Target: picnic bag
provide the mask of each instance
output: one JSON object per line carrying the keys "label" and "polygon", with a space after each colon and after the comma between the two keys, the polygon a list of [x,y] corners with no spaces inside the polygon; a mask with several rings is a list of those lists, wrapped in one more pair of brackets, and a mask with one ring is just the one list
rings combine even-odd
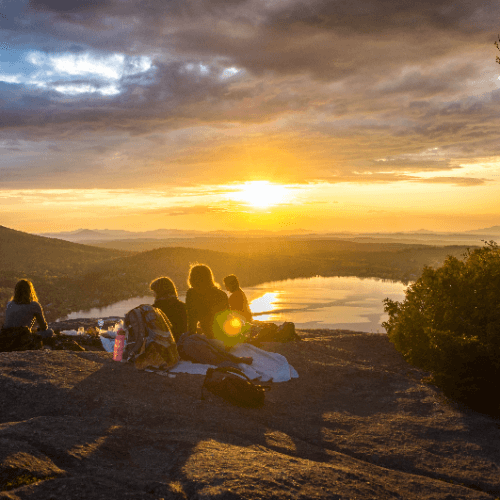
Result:
{"label": "picnic bag", "polygon": [[295,330],[295,324],[291,322],[284,322],[280,327],[272,323],[262,323],[262,328],[256,327],[252,334],[251,338],[247,342],[258,347],[263,342],[279,342],[300,341],[301,339]]}
{"label": "picnic bag", "polygon": [[165,370],[174,367],[179,361],[179,356],[174,338],[171,332],[171,326],[169,321],[165,314],[159,309],[147,304],[143,304],[134,308],[125,315],[124,324],[128,331],[126,347],[123,352],[123,359],[134,363],[137,368],[142,370],[147,369],[158,369]]}
{"label": "picnic bag", "polygon": [[237,406],[258,408],[263,406],[265,397],[265,392],[270,390],[270,386],[256,384],[249,379],[242,371],[237,368],[229,367],[218,367],[216,368],[209,368],[203,383],[201,398],[204,399],[203,394],[203,389],[205,388],[214,394]]}

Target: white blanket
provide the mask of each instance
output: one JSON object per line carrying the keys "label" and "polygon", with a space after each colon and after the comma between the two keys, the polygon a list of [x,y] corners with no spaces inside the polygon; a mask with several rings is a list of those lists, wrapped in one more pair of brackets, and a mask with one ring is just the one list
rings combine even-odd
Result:
{"label": "white blanket", "polygon": [[[263,382],[284,382],[298,377],[297,371],[290,365],[285,357],[280,354],[266,351],[249,344],[239,344],[231,349],[231,353],[237,356],[252,357],[253,361],[251,365],[242,363],[237,366],[252,380],[258,379]],[[214,365],[201,364],[182,360],[168,373],[183,373],[200,374],[205,375],[208,369]]]}
{"label": "white blanket", "polygon": [[[297,371],[290,365],[285,357],[277,353],[269,352],[249,344],[239,344],[231,349],[231,353],[237,356],[246,357],[250,357],[254,360],[251,365],[242,363],[237,366],[252,380],[258,379],[263,382],[285,382],[298,377]],[[165,373],[166,375],[174,373],[184,373],[205,375],[208,369],[215,366],[206,364],[194,363],[187,361],[181,360],[174,368]],[[104,349],[108,352],[113,352],[114,340],[101,337]]]}

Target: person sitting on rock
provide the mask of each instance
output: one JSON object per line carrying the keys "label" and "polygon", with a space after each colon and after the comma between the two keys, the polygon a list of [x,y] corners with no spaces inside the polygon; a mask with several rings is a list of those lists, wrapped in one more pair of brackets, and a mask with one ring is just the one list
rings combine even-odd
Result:
{"label": "person sitting on rock", "polygon": [[234,275],[229,275],[224,278],[224,282],[226,289],[232,294],[228,297],[230,309],[238,312],[244,317],[247,322],[252,322],[252,315],[247,298],[240,286],[238,278]]}
{"label": "person sitting on rock", "polygon": [[186,305],[178,299],[177,290],[172,280],[167,277],[161,277],[152,281],[149,288],[154,292],[156,297],[153,306],[160,309],[168,318],[172,326],[172,335],[177,342],[181,335],[187,331],[187,318]]}
{"label": "person sitting on rock", "polygon": [[[22,279],[15,284],[14,295],[7,304],[5,314],[5,319],[0,336],[2,340],[1,344],[8,342],[9,346],[3,346],[6,350],[23,350],[37,348],[41,346],[40,340],[36,341],[34,334],[43,340],[48,340],[54,336],[53,330],[48,327],[41,304],[38,302],[38,298],[33,285],[29,280]],[[38,331],[32,332],[36,322],[38,323]]]}

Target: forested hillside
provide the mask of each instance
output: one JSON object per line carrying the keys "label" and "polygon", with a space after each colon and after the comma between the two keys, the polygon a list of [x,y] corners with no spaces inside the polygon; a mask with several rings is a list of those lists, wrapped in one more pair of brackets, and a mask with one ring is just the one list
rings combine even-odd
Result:
{"label": "forested hillside", "polygon": [[95,264],[128,254],[126,251],[104,249],[70,242],[58,239],[38,236],[0,226],[0,271],[21,270],[27,273],[46,274],[55,273],[59,275],[79,272]]}
{"label": "forested hillside", "polygon": [[74,287],[75,278],[91,269],[95,265],[130,253],[123,251],[109,250],[78,244],[56,239],[37,236],[0,226],[0,317],[3,313],[6,303],[12,295],[15,284],[19,279],[26,278],[32,280],[42,303],[48,312],[48,317],[51,318],[67,308],[66,304],[71,301],[76,303]]}
{"label": "forested hillside", "polygon": [[[419,276],[424,266],[440,266],[449,254],[461,258],[467,250],[467,246],[446,246],[446,247],[398,243],[361,243],[336,239],[304,239],[283,237],[281,238],[199,238],[179,240],[130,240],[127,247],[140,251],[151,248],[180,246],[208,250],[220,251],[237,256],[240,266],[245,269],[254,262],[263,268],[252,269],[248,278],[260,277],[270,269],[270,276],[278,273],[293,277],[319,275],[329,276],[340,275],[354,275],[364,277],[374,277],[407,281],[411,281]],[[102,247],[113,248],[126,248],[127,241],[103,242]],[[272,278],[264,277],[266,281]]]}
{"label": "forested hillside", "polygon": [[337,240],[305,240],[290,238],[257,238],[247,239],[229,238],[188,240],[182,243],[196,245],[198,248],[168,247],[142,252],[129,252],[98,248],[45,237],[36,236],[0,227],[0,314],[2,313],[18,278],[32,279],[48,319],[53,320],[70,312],[113,303],[119,300],[149,293],[149,281],[165,274],[173,279],[179,290],[187,290],[187,278],[190,265],[195,262],[208,264],[213,270],[216,278],[220,283],[225,275],[233,273],[238,275],[243,286],[255,285],[263,282],[320,275],[325,276],[356,276],[411,281],[420,275],[424,266],[440,266],[448,254],[461,258],[467,247],[436,247],[421,245],[389,244],[366,244]]}
{"label": "forested hillside", "polygon": [[221,284],[224,277],[229,274],[237,274],[243,286],[256,284],[271,280],[278,280],[301,276],[310,276],[314,266],[309,265],[305,267],[300,265],[300,259],[276,255],[249,257],[208,250],[176,247],[172,248],[163,248],[116,259],[96,266],[90,272],[86,273],[81,285],[85,292],[105,301],[113,294],[115,289],[125,290],[132,296],[149,292],[149,284],[154,278],[164,275],[169,276],[176,284],[178,290],[186,290],[188,286],[187,281],[190,265],[194,263],[203,263],[210,266],[217,281]]}

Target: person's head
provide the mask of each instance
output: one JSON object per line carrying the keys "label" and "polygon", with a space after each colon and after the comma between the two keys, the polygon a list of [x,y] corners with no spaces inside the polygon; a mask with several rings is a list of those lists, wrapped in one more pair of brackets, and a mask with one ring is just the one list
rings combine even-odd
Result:
{"label": "person's head", "polygon": [[157,297],[165,297],[169,295],[173,295],[177,297],[177,291],[175,285],[171,279],[167,277],[161,277],[154,280],[150,283],[150,289],[154,292]]}
{"label": "person's head", "polygon": [[217,286],[214,280],[213,274],[210,268],[203,264],[197,264],[191,266],[189,274],[188,283],[192,288],[208,288],[212,287]]}
{"label": "person's head", "polygon": [[15,284],[14,295],[12,298],[13,301],[20,304],[28,304],[34,301],[38,301],[38,299],[33,285],[31,281],[22,279]]}
{"label": "person's head", "polygon": [[224,283],[227,290],[231,293],[235,291],[240,287],[238,279],[235,275],[229,275],[224,278]]}

